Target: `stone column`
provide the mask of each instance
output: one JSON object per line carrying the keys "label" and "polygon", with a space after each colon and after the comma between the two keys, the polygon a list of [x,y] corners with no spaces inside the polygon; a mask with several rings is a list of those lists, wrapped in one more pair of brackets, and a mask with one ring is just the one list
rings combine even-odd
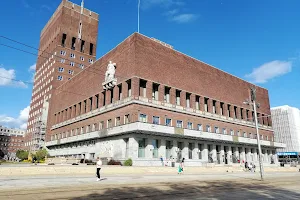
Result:
{"label": "stone column", "polygon": [[134,137],[130,137],[128,143],[129,141],[128,156],[129,157],[133,159],[137,159],[138,157],[138,142]]}
{"label": "stone column", "polygon": [[166,158],[166,140],[164,139],[160,139],[159,142],[159,146],[160,144],[158,151],[158,155],[160,159],[160,156],[162,156],[164,160],[168,159],[170,158]]}
{"label": "stone column", "polygon": [[110,90],[106,90],[105,95],[106,100],[105,98],[105,104],[108,105],[112,103],[110,103],[112,91]]}
{"label": "stone column", "polygon": [[119,99],[119,87],[117,86],[116,85],[113,89],[113,102],[117,102]]}
{"label": "stone column", "polygon": [[151,81],[147,81],[146,86],[146,98],[147,98],[151,100],[154,99],[152,97],[153,83]]}
{"label": "stone column", "polygon": [[234,118],[234,106],[232,105],[230,105],[230,117],[233,118]]}
{"label": "stone column", "polygon": [[256,148],[254,148],[254,162],[257,162],[258,160],[258,156],[257,152],[258,152]]}
{"label": "stone column", "polygon": [[104,97],[102,92],[97,95],[99,95],[98,108],[104,107],[103,106],[103,99]]}
{"label": "stone column", "polygon": [[[92,102],[93,100],[92,105],[92,110],[98,109],[97,108],[97,98],[95,94],[92,98]],[[98,99],[99,101],[99,98]]]}
{"label": "stone column", "polygon": [[202,156],[202,160],[208,162],[208,155],[209,151],[208,153],[208,147],[207,143],[203,143],[203,149]]}
{"label": "stone column", "polygon": [[245,147],[241,147],[240,158],[241,163],[242,161],[246,161],[245,151]]}
{"label": "stone column", "polygon": [[242,114],[239,107],[237,107],[237,108],[236,116],[237,114],[236,118],[238,119],[241,119],[241,114]]}
{"label": "stone column", "polygon": [[246,110],[244,107],[242,112],[243,120],[247,121]]}
{"label": "stone column", "polygon": [[180,94],[180,106],[185,107],[186,107],[186,92],[185,91],[181,91]]}
{"label": "stone column", "polygon": [[211,151],[212,155],[212,158],[215,163],[217,160],[217,156],[216,145],[214,144],[212,144],[212,153]]}
{"label": "stone column", "polygon": [[147,138],[146,141],[145,154],[145,158],[148,159],[152,159],[153,157],[153,149],[152,142],[152,138]]}
{"label": "stone column", "polygon": [[127,98],[128,96],[128,85],[127,81],[126,81],[122,83],[122,94],[123,98]]}
{"label": "stone column", "polygon": [[224,103],[223,106],[223,116],[229,117],[228,116],[228,104]]}
{"label": "stone column", "polygon": [[170,103],[173,105],[177,104],[176,103],[176,89],[174,88],[170,88]]}
{"label": "stone column", "polygon": [[220,115],[220,101],[216,101],[215,107],[216,111],[216,114]]}
{"label": "stone column", "polygon": [[189,148],[188,147],[188,143],[189,142],[185,141],[183,143],[182,158],[188,159]]}
{"label": "stone column", "polygon": [[226,157],[224,150],[224,145],[223,144],[219,145],[221,146],[220,157],[220,164],[225,164],[225,155]]}
{"label": "stone column", "polygon": [[76,117],[77,107],[78,106],[73,105],[72,108],[72,118],[75,118]]}
{"label": "stone column", "polygon": [[192,149],[192,159],[195,160],[199,160],[199,153],[202,153],[198,151],[200,150],[198,147],[198,142],[194,142],[194,149]]}
{"label": "stone column", "polygon": [[86,100],[86,113],[90,112],[90,98],[89,98],[87,99]]}
{"label": "stone column", "polygon": [[213,109],[212,99],[208,99],[207,104],[209,114],[210,113],[212,113]]}
{"label": "stone column", "polygon": [[238,147],[235,147],[234,154],[234,156],[238,159],[236,160],[240,160],[241,163],[241,160],[239,152]]}
{"label": "stone column", "polygon": [[131,80],[131,86],[132,92],[132,96],[137,97],[139,96],[139,87],[140,79],[136,77],[133,77]]}
{"label": "stone column", "polygon": [[228,149],[227,153],[226,157],[227,155],[228,164],[232,164],[232,158],[233,160],[232,153],[233,153],[231,149],[231,146],[227,146]]}
{"label": "stone column", "polygon": [[177,144],[177,140],[173,140],[172,143],[173,141],[173,146],[171,150],[172,159],[173,157],[175,162],[176,162],[177,156],[177,152],[176,151],[178,147]]}
{"label": "stone column", "polygon": [[205,97],[201,96],[199,98],[200,103],[199,101],[200,110],[203,111],[205,110],[204,107],[205,109],[204,104],[204,98]]}
{"label": "stone column", "polygon": [[195,94],[191,94],[190,97],[190,108],[195,109],[196,109],[196,107],[195,98],[196,98]]}
{"label": "stone column", "polygon": [[160,102],[164,102],[164,88],[165,86],[161,84],[160,84],[158,88],[158,99]]}

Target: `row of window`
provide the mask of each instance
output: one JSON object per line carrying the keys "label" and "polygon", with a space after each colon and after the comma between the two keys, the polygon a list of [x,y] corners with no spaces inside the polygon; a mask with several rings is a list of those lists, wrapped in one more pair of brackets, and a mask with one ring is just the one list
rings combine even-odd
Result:
{"label": "row of window", "polygon": [[[173,98],[176,105],[180,106],[184,106],[187,108],[193,108],[197,110],[203,110],[203,111],[221,115],[233,118],[249,121],[254,121],[254,112],[249,109],[244,108],[240,108],[236,106],[217,101],[210,98],[192,94],[193,93],[183,92],[182,90],[173,88],[166,86],[164,86],[158,83],[151,83],[150,88],[147,80],[139,79],[139,96],[147,98],[151,98],[158,101],[160,93],[158,92],[160,87],[163,91],[163,101],[167,103],[171,103],[171,98]],[[260,124],[267,125],[269,126],[271,122],[269,115],[258,113],[258,120]],[[150,97],[147,96],[147,90],[152,90],[152,96]],[[171,90],[174,90],[174,94],[172,94]]]}
{"label": "row of window", "polygon": [[[256,139],[257,135],[252,133],[247,133],[243,131],[224,128],[221,128],[217,126],[206,125],[204,130],[203,124],[198,123],[194,127],[193,123],[188,121],[185,127],[182,120],[176,120],[176,127],[179,128],[184,128],[192,130],[203,131],[213,133],[243,137],[254,139]],[[78,128],[62,133],[57,134],[52,136],[51,140],[74,136],[83,134],[104,129],[105,125],[104,121],[101,121],[98,125],[97,123],[90,125],[88,125],[84,127]],[[152,116],[152,122],[153,124],[169,126],[174,126],[173,124],[173,120],[170,118],[165,118],[164,123],[161,123],[160,118],[161,117],[156,116]],[[116,117],[114,122],[114,124],[112,119],[108,119],[106,123],[106,128],[113,128],[111,127],[122,125],[121,119],[120,115],[119,117]],[[146,114],[140,114],[139,117],[139,121],[141,122],[148,123],[148,118]],[[124,116],[124,120],[123,124],[127,124],[131,122],[130,118],[130,114]],[[273,141],[273,137],[269,137],[268,135],[264,136],[265,135],[260,135],[260,139],[263,140],[269,140]]]}
{"label": "row of window", "polygon": [[[59,67],[58,70],[58,72],[64,72],[64,68],[63,67]],[[73,75],[74,74],[74,70],[68,70],[68,74]]]}
{"label": "row of window", "polygon": [[[62,50],[61,49],[60,53],[62,56],[66,56],[66,51]],[[70,58],[74,58],[77,56],[73,53],[70,53]],[[88,59],[88,61],[91,65],[93,63],[93,59]],[[83,56],[80,56],[80,60],[83,61],[85,60]],[[65,63],[65,59],[61,59],[60,61],[61,63]],[[74,62],[69,62],[72,63],[75,65]],[[70,65],[72,66],[71,63]]]}
{"label": "row of window", "polygon": [[[80,39],[80,52],[84,53],[85,51],[85,41]],[[66,42],[67,38],[67,34],[63,33],[61,42],[61,46],[65,47]],[[74,50],[76,49],[76,37],[72,37],[71,42],[71,49]],[[93,55],[94,44],[92,43],[90,43],[89,50],[89,54],[92,55]],[[81,26],[82,26],[81,22],[80,25]]]}

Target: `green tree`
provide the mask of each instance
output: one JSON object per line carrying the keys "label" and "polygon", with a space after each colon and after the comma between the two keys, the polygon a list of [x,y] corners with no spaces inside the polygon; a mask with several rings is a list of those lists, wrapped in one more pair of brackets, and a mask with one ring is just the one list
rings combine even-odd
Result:
{"label": "green tree", "polygon": [[38,162],[44,160],[45,158],[48,154],[47,150],[45,149],[40,149],[42,150],[38,150],[33,156]]}
{"label": "green tree", "polygon": [[28,159],[28,156],[29,152],[24,150],[17,150],[16,155],[19,159],[24,160]]}

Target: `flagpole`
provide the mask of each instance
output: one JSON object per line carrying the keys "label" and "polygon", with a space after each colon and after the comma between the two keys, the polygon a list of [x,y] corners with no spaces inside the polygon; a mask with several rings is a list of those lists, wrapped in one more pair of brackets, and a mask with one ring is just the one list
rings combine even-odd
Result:
{"label": "flagpole", "polygon": [[140,0],[138,0],[138,34],[139,32],[139,27],[140,25],[139,26],[140,16],[140,10],[139,12],[140,8]]}

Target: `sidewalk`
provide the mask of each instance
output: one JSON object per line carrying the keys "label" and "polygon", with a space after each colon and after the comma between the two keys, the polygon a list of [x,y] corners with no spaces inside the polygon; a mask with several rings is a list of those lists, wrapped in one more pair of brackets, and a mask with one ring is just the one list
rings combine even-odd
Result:
{"label": "sidewalk", "polygon": [[[48,165],[33,165],[29,166],[20,166],[16,167],[12,166],[0,166],[0,176],[6,177],[15,176],[22,176],[45,175],[95,175],[95,166],[91,165],[56,165],[52,166]],[[177,167],[136,167],[114,166],[103,166],[101,171],[105,172],[105,174],[110,175],[167,175],[177,173]],[[213,167],[185,167],[184,173],[187,174],[224,173],[229,172],[233,172],[237,173],[239,172],[243,172],[243,168],[239,166],[232,167],[232,166],[217,166]],[[264,167],[265,172],[298,172],[299,168],[297,167]]]}

